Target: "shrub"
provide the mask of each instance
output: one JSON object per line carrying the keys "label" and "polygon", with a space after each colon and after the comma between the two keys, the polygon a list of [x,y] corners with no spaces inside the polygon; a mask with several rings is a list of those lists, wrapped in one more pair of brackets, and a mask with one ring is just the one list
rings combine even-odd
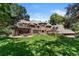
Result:
{"label": "shrub", "polygon": [[0,55],[3,55],[1,56],[6,55],[21,56],[26,56],[24,55],[31,56],[62,56],[60,55],[65,56],[75,56],[79,55],[79,40],[72,40],[69,38],[65,37],[61,35],[55,36],[57,37],[45,35],[34,35],[33,37],[29,38],[17,38],[21,40],[17,40],[10,38],[4,38],[8,40],[0,40]]}

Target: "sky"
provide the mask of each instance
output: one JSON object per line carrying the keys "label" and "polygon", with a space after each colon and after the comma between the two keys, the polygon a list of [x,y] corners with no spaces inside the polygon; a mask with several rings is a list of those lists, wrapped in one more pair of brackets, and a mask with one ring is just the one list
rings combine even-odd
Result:
{"label": "sky", "polygon": [[58,13],[60,15],[64,16],[66,12],[65,8],[70,4],[67,3],[21,3],[19,4],[26,8],[27,12],[30,16],[30,20],[43,21],[48,21],[49,20],[51,15],[54,13]]}

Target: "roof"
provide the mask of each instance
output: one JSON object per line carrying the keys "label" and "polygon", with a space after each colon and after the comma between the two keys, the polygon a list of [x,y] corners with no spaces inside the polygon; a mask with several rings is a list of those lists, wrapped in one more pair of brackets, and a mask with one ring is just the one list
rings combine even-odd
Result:
{"label": "roof", "polygon": [[57,31],[59,32],[57,33],[66,34],[71,34],[69,33],[74,34],[75,34],[75,32],[69,29],[64,28],[62,25],[59,25]]}
{"label": "roof", "polygon": [[46,26],[53,26],[50,24],[48,22]]}
{"label": "roof", "polygon": [[39,23],[39,21],[32,20],[32,21],[29,22],[31,23]]}
{"label": "roof", "polygon": [[22,20],[21,20],[17,23],[30,23],[30,21]]}
{"label": "roof", "polygon": [[60,33],[65,34],[66,34],[70,33],[68,34],[73,33],[75,34],[76,33],[71,30],[67,29],[58,29],[57,31]]}

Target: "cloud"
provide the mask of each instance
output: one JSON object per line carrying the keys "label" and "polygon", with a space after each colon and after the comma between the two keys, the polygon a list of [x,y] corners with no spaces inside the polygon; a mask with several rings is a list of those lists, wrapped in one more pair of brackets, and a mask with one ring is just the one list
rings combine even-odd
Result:
{"label": "cloud", "polygon": [[56,13],[62,16],[63,16],[67,13],[65,12],[67,11],[59,9],[55,9],[54,11],[53,9],[53,13]]}
{"label": "cloud", "polygon": [[51,10],[54,12],[49,11],[48,13],[38,12],[36,12],[29,15],[31,15],[30,20],[43,21],[48,21],[49,20],[51,15],[53,14],[51,13],[56,13],[60,15],[64,16],[66,12],[67,11],[59,9],[58,9]]}

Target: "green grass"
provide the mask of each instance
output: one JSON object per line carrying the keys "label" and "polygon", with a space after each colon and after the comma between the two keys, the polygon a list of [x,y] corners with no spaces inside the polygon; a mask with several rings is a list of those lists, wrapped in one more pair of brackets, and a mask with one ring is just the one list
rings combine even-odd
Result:
{"label": "green grass", "polygon": [[33,35],[33,37],[25,37],[16,39],[7,37],[5,38],[1,38],[0,41],[0,55],[3,56],[11,55],[14,56],[75,56],[79,55],[79,39],[77,38],[78,39],[73,39],[67,38],[63,36],[55,36],[41,35]]}

